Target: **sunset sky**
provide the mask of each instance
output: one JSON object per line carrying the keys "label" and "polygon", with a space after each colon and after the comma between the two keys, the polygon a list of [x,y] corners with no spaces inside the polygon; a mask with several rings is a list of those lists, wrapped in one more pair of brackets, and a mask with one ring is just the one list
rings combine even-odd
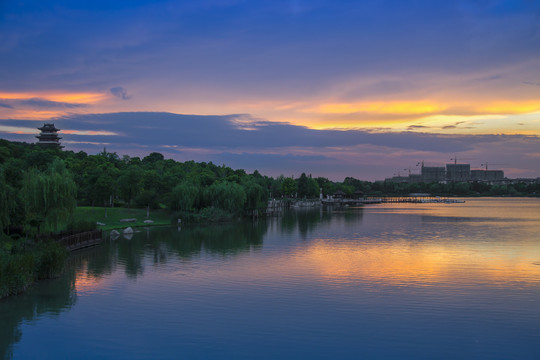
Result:
{"label": "sunset sky", "polygon": [[168,158],[212,162],[272,176],[308,173],[341,181],[346,175],[370,181],[419,170],[417,162],[441,166],[456,157],[476,169],[488,161],[490,169],[503,169],[508,177],[540,177],[540,0],[460,0],[268,1],[216,0],[178,1],[141,0],[119,1],[0,0],[0,138],[33,142],[42,123],[53,122],[60,128],[66,149],[94,154],[106,148],[121,155],[142,156],[157,150]]}

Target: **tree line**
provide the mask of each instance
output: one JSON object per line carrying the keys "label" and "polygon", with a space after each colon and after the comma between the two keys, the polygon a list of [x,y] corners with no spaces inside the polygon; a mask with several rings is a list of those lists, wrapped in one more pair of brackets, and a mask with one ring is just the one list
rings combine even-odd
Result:
{"label": "tree line", "polygon": [[42,148],[38,145],[0,140],[0,228],[4,234],[14,229],[28,233],[56,232],[65,229],[76,206],[112,206],[166,208],[172,213],[179,213],[185,218],[195,214],[217,214],[221,216],[237,216],[266,208],[269,198],[318,198],[322,190],[323,196],[330,195],[339,190],[349,195],[359,191],[366,195],[378,196],[389,195],[406,195],[413,192],[424,192],[436,195],[516,195],[539,194],[540,184],[490,185],[483,183],[452,183],[446,184],[430,183],[404,184],[379,181],[370,182],[348,177],[342,182],[335,182],[323,177],[313,177],[304,173],[297,178],[282,175],[275,178],[262,175],[257,171],[248,174],[245,170],[216,165],[211,162],[179,161],[164,158],[162,154],[153,152],[142,158],[116,154],[105,149],[96,155],[89,155],[82,151],[76,152]]}

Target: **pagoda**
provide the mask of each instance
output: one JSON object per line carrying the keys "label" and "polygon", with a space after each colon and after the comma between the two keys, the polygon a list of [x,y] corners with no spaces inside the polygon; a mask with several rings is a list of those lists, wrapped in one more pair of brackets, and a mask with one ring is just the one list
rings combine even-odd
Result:
{"label": "pagoda", "polygon": [[56,133],[61,130],[56,128],[53,123],[46,123],[41,127],[37,129],[41,131],[41,134],[35,137],[38,138],[38,145],[50,148],[64,148],[60,144],[59,140],[62,138]]}

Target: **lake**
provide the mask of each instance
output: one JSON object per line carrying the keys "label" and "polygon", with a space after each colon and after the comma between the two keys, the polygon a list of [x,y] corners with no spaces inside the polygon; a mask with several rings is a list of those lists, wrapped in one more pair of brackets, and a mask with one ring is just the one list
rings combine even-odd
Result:
{"label": "lake", "polygon": [[293,209],[280,217],[231,224],[197,227],[155,227],[138,229],[131,239],[106,240],[98,247],[73,253],[64,276],[57,279],[41,282],[22,295],[0,300],[0,350],[7,359],[312,359],[540,359],[540,199],[520,198],[478,198],[459,204],[383,204],[338,210],[320,209]]}

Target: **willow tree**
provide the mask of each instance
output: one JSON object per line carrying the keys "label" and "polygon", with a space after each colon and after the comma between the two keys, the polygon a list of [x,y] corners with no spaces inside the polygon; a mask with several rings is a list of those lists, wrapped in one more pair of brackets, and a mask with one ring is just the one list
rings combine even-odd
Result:
{"label": "willow tree", "polygon": [[31,169],[25,174],[21,191],[21,197],[23,200],[26,216],[26,221],[31,229],[36,228],[38,233],[43,232],[56,232],[62,230],[68,223],[71,218],[76,206],[76,196],[77,190],[71,174],[66,168],[63,161],[59,159],[55,159],[47,169],[46,171],[42,172],[36,169]]}
{"label": "willow tree", "polygon": [[12,188],[5,182],[5,178],[4,174],[3,169],[0,168],[0,234],[11,225],[10,213],[14,205],[14,192]]}
{"label": "willow tree", "polygon": [[199,188],[187,181],[183,181],[174,187],[169,197],[169,209],[176,211],[180,210],[183,211],[189,211],[193,210],[199,195]]}

